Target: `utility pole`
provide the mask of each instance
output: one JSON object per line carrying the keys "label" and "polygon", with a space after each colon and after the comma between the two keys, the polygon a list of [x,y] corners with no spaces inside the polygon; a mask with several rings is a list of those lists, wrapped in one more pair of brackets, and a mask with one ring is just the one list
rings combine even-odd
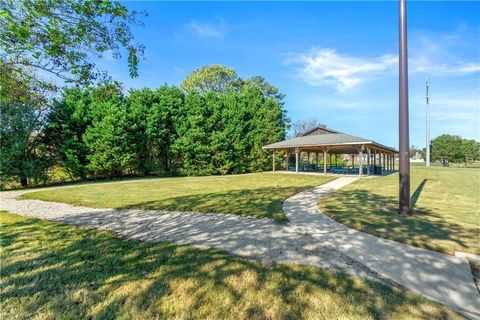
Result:
{"label": "utility pole", "polygon": [[426,81],[426,160],[425,158],[426,167],[430,167],[430,115],[429,94],[429,77],[427,74]]}
{"label": "utility pole", "polygon": [[399,0],[399,214],[410,214],[410,179],[409,144],[409,124],[408,101],[408,65],[407,42],[406,9],[406,0]]}

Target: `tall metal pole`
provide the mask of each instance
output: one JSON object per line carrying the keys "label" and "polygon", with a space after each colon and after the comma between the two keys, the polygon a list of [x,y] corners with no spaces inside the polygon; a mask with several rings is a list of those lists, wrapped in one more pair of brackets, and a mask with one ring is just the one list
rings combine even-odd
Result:
{"label": "tall metal pole", "polygon": [[425,158],[426,163],[426,167],[430,167],[430,116],[429,95],[429,78],[427,74],[426,83],[426,160]]}
{"label": "tall metal pole", "polygon": [[410,174],[409,151],[409,124],[408,101],[408,66],[407,43],[406,10],[406,0],[400,0],[399,3],[399,214],[410,214]]}

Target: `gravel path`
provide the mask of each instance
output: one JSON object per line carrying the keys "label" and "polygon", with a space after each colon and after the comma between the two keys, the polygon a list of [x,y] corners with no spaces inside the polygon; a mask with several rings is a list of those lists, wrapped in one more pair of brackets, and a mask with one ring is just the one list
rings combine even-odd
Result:
{"label": "gravel path", "polygon": [[104,230],[109,230],[121,236],[148,242],[171,242],[205,248],[210,247],[224,250],[243,257],[258,259],[266,264],[277,263],[296,263],[312,265],[317,267],[331,269],[400,287],[392,281],[379,275],[362,264],[336,250],[329,245],[325,245],[298,231],[296,227],[289,224],[276,223],[268,219],[261,219],[213,213],[173,212],[150,210],[123,210],[103,209],[74,206],[62,203],[48,202],[36,200],[14,200],[17,196],[28,191],[0,192],[0,210],[5,210],[16,214],[82,226],[92,227]]}

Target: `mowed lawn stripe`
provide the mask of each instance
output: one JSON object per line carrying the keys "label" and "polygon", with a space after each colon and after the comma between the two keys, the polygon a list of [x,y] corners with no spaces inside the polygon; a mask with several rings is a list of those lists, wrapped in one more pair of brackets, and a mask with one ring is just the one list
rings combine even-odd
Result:
{"label": "mowed lawn stripe", "polygon": [[335,178],[318,175],[310,175],[282,173],[257,173],[253,174],[223,176],[164,178],[138,180],[125,182],[97,183],[42,190],[26,193],[20,199],[35,199],[47,201],[62,202],[74,205],[102,208],[136,208],[158,210],[210,212],[234,214],[246,216],[270,218],[279,221],[287,221],[282,209],[282,202],[289,197],[301,191],[326,183]]}

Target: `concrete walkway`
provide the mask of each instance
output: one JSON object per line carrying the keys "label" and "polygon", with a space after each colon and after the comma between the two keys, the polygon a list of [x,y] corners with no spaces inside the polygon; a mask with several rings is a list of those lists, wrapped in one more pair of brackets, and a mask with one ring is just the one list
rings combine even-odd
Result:
{"label": "concrete walkway", "polygon": [[237,255],[259,259],[266,262],[298,263],[336,270],[397,286],[402,286],[445,304],[473,318],[480,318],[480,296],[473,282],[468,263],[465,259],[438,253],[383,239],[351,229],[331,219],[319,211],[317,204],[319,199],[327,194],[356,180],[356,177],[341,177],[324,185],[295,195],[284,202],[283,209],[292,223],[286,225],[273,222],[268,219],[259,219],[213,213],[171,212],[151,210],[124,210],[98,209],[34,200],[16,200],[15,196],[28,191],[0,193],[0,209],[23,215],[112,231],[122,236],[150,242],[166,241],[203,247],[211,247],[225,250]]}
{"label": "concrete walkway", "polygon": [[[473,281],[469,265],[466,259],[439,253],[384,239],[349,228],[333,220],[321,212],[318,206],[318,201],[327,194],[348,184],[359,178],[351,177],[342,177],[324,185],[299,193],[284,202],[283,209],[289,219],[297,228],[312,236],[322,244],[331,246],[350,257],[358,261],[380,274],[414,291],[452,307],[473,318],[480,318],[480,295]],[[356,208],[352,208],[353,213]]]}

